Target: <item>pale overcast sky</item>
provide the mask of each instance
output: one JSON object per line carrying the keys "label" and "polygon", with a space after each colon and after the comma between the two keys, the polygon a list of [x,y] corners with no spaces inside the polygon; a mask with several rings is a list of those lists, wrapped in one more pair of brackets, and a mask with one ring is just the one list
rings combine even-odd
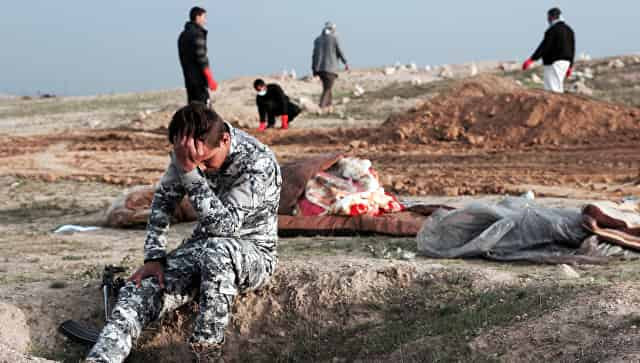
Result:
{"label": "pale overcast sky", "polygon": [[244,75],[270,74],[293,68],[301,75],[308,73],[313,39],[319,34],[326,19],[335,22],[347,57],[354,68],[415,61],[418,65],[468,62],[478,60],[513,59],[522,60],[531,54],[541,38],[546,26],[546,11],[553,6],[562,7],[567,22],[576,30],[578,52],[584,51],[596,57],[640,51],[638,18],[640,2],[625,0],[603,2],[594,0],[532,1],[436,1],[414,0],[379,1],[341,0],[306,1],[294,0],[249,1],[119,0],[100,1],[74,0],[21,0],[4,2],[0,14],[0,93],[31,94],[38,91],[69,95],[138,91],[181,87],[183,82],[177,58],[176,39],[186,20],[189,8],[194,5],[206,7],[209,17],[209,53],[215,78],[224,79]]}

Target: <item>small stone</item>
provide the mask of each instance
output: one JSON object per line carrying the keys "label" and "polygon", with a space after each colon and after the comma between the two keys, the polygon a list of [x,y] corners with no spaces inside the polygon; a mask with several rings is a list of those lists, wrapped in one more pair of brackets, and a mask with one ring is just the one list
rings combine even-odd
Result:
{"label": "small stone", "polygon": [[594,95],[593,94],[593,90],[586,85],[583,81],[579,81],[570,86],[570,91],[574,93],[590,96]]}
{"label": "small stone", "polygon": [[392,67],[385,67],[383,73],[388,76],[393,75],[396,71],[396,69]]}
{"label": "small stone", "polygon": [[445,187],[443,190],[444,194],[447,196],[459,196],[459,188],[455,187]]}
{"label": "small stone", "polygon": [[470,74],[472,77],[478,75],[479,71],[477,65],[476,66],[475,62],[472,62],[470,66]]}
{"label": "small stone", "polygon": [[615,59],[611,61],[610,61],[608,65],[609,68],[618,69],[624,68],[625,66],[624,62],[620,59]]}
{"label": "small stone", "polygon": [[530,80],[534,83],[538,84],[542,84],[545,82],[535,73],[531,75]]}
{"label": "small stone", "polygon": [[575,279],[580,278],[580,274],[571,267],[569,265],[564,264],[560,265],[560,275],[566,279]]}

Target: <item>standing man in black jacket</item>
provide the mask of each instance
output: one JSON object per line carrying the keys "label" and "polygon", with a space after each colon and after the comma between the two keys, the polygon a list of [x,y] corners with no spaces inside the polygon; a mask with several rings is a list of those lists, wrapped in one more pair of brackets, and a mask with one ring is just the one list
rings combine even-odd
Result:
{"label": "standing man in black jacket", "polygon": [[290,100],[279,85],[274,83],[268,85],[261,79],[254,80],[254,88],[257,92],[256,101],[260,119],[259,130],[262,131],[267,128],[271,128],[275,126],[275,118],[280,116],[282,125],[282,129],[288,129],[288,125],[300,112],[300,108]]}
{"label": "standing man in black jacket", "polygon": [[204,28],[207,22],[206,13],[205,9],[198,7],[193,7],[189,13],[190,21],[186,23],[184,29],[180,35],[178,41],[178,46],[180,62],[182,67],[188,99],[188,104],[194,101],[208,104],[210,99],[208,89],[215,91],[218,85],[214,79],[209,64],[207,53],[207,30]]}
{"label": "standing man in black jacket", "polygon": [[575,36],[573,30],[564,22],[560,8],[553,8],[548,11],[548,21],[550,26],[545,33],[544,39],[532,56],[523,63],[523,70],[527,69],[537,60],[542,58],[544,66],[544,80],[545,90],[561,93],[564,93],[563,79],[570,77],[572,72],[575,54]]}

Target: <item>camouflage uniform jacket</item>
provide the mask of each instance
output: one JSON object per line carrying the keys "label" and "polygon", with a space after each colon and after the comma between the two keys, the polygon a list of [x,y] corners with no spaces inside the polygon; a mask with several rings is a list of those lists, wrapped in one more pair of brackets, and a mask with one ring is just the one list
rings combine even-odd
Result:
{"label": "camouflage uniform jacket", "polygon": [[256,244],[259,249],[270,255],[274,255],[277,241],[277,214],[282,180],[278,163],[272,151],[253,137],[227,124],[231,137],[231,144],[228,156],[219,171],[204,173],[198,168],[186,174],[179,168],[172,153],[171,161],[155,192],[151,208],[144,248],[144,261],[166,259],[167,234],[171,217],[178,203],[187,195],[198,216],[198,222],[190,239],[191,241],[218,237],[228,237],[249,240]]}

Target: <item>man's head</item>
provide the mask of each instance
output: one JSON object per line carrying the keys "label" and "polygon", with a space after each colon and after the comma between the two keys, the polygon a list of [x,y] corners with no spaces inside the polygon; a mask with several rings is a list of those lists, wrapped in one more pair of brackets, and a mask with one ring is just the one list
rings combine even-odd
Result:
{"label": "man's head", "polygon": [[261,79],[256,79],[253,84],[254,88],[259,96],[263,96],[266,95],[267,90],[266,83]]}
{"label": "man's head", "polygon": [[329,21],[327,21],[324,26],[324,32],[327,34],[335,34],[336,29],[336,25],[333,23]]}
{"label": "man's head", "polygon": [[180,109],[174,114],[169,125],[168,137],[171,144],[175,144],[180,143],[183,137],[191,137],[195,140],[201,141],[204,148],[204,152],[207,156],[204,160],[203,164],[208,169],[218,170],[224,162],[229,152],[231,143],[231,136],[227,127],[223,120],[216,112],[209,108],[203,103],[194,102]]}
{"label": "man's head", "polygon": [[550,24],[556,20],[560,19],[562,13],[560,9],[556,7],[555,7],[551,9],[550,9],[547,14],[548,16],[548,21]]}
{"label": "man's head", "polygon": [[207,23],[206,12],[206,10],[198,6],[191,8],[189,15],[190,21],[204,27]]}

